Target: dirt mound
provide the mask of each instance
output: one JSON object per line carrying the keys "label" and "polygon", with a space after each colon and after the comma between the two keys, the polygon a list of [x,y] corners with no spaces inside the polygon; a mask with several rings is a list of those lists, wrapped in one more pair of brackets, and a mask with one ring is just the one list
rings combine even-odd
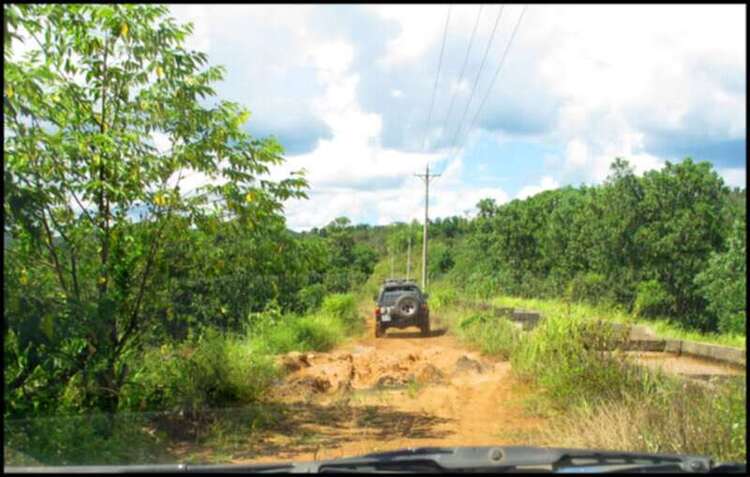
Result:
{"label": "dirt mound", "polygon": [[[440,350],[433,349],[413,350],[406,349],[385,353],[377,353],[375,347],[358,346],[349,352],[325,353],[318,354],[293,352],[279,357],[280,365],[289,372],[282,387],[295,388],[296,392],[329,393],[353,389],[382,389],[403,387],[412,382],[424,385],[429,384],[445,384],[448,369],[442,370],[435,363],[440,354]],[[464,356],[456,363],[456,368],[461,368],[461,373],[474,372],[481,373],[486,368],[477,361]]]}
{"label": "dirt mound", "polygon": [[457,374],[461,374],[467,372],[471,372],[482,373],[482,365],[478,361],[470,359],[466,356],[462,356],[456,361],[454,373]]}

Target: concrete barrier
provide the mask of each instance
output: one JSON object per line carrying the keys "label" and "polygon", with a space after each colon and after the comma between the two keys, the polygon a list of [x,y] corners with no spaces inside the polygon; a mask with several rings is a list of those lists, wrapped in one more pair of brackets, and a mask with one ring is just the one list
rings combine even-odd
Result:
{"label": "concrete barrier", "polygon": [[627,351],[641,351],[664,352],[666,345],[666,340],[650,339],[642,339],[634,340],[630,339],[623,343],[623,349]]}
{"label": "concrete barrier", "polygon": [[[609,327],[624,338],[624,342],[620,346],[625,350],[650,351],[666,352],[678,354],[684,353],[696,357],[728,364],[737,367],[746,368],[746,351],[742,349],[689,341],[660,338],[649,327],[642,325],[633,325],[604,321],[598,321],[599,325]],[[491,310],[496,317],[506,317],[522,329],[527,331],[535,327],[543,317],[539,312],[503,307],[495,307],[486,303],[475,303],[464,301],[459,301],[463,305],[476,307],[484,311]]]}
{"label": "concrete barrier", "polygon": [[681,354],[682,342],[681,340],[669,339],[665,341],[665,345],[664,352],[667,352],[677,354]]}
{"label": "concrete barrier", "polygon": [[740,367],[746,368],[746,351],[738,348],[727,347],[703,343],[687,341],[682,341],[680,347],[680,353],[682,353],[701,358],[725,363]]}

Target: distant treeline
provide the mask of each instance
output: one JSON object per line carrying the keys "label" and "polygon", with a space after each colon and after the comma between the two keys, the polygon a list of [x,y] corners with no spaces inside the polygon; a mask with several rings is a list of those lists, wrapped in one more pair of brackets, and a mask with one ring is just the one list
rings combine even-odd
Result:
{"label": "distant treeline", "polygon": [[689,159],[637,176],[626,160],[616,159],[607,180],[599,186],[568,187],[543,192],[529,198],[499,205],[490,199],[480,200],[478,216],[467,225],[459,227],[461,239],[453,247],[433,246],[432,273],[446,273],[454,284],[487,296],[500,293],[531,297],[565,297],[572,300],[618,304],[641,316],[670,318],[688,327],[701,330],[744,333],[746,316],[745,279],[746,236],[745,189],[730,190],[708,162],[697,163]]}

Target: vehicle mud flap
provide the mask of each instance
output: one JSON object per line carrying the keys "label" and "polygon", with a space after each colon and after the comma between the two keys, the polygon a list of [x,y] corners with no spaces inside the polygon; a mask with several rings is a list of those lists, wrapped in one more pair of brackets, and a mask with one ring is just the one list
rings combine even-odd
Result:
{"label": "vehicle mud flap", "polygon": [[425,317],[420,324],[421,335],[425,337],[430,336],[431,331],[430,328],[430,322],[428,317]]}
{"label": "vehicle mud flap", "polygon": [[375,323],[375,337],[378,338],[382,337],[385,335],[386,327],[382,325],[377,320]]}

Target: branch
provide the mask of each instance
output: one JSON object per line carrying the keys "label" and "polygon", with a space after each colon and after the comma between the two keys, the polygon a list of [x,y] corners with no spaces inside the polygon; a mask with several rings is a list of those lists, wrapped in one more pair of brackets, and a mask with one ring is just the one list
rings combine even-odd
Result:
{"label": "branch", "polygon": [[[170,205],[159,229],[156,237],[152,244],[144,271],[142,276],[138,294],[128,325],[121,338],[116,342],[115,353],[119,353],[123,349],[124,345],[135,329],[138,315],[139,313],[146,287],[146,283],[152,268],[157,249],[161,241],[163,231],[169,221],[174,207]],[[174,190],[177,191],[182,178],[182,170],[180,170],[178,178],[176,182]]]}
{"label": "branch", "polygon": [[68,294],[68,289],[63,276],[62,270],[57,254],[54,249],[54,245],[52,241],[52,235],[48,224],[46,219],[46,215],[44,211],[42,211],[42,222],[47,235],[47,246],[49,250],[53,260],[60,284],[64,291]]}

